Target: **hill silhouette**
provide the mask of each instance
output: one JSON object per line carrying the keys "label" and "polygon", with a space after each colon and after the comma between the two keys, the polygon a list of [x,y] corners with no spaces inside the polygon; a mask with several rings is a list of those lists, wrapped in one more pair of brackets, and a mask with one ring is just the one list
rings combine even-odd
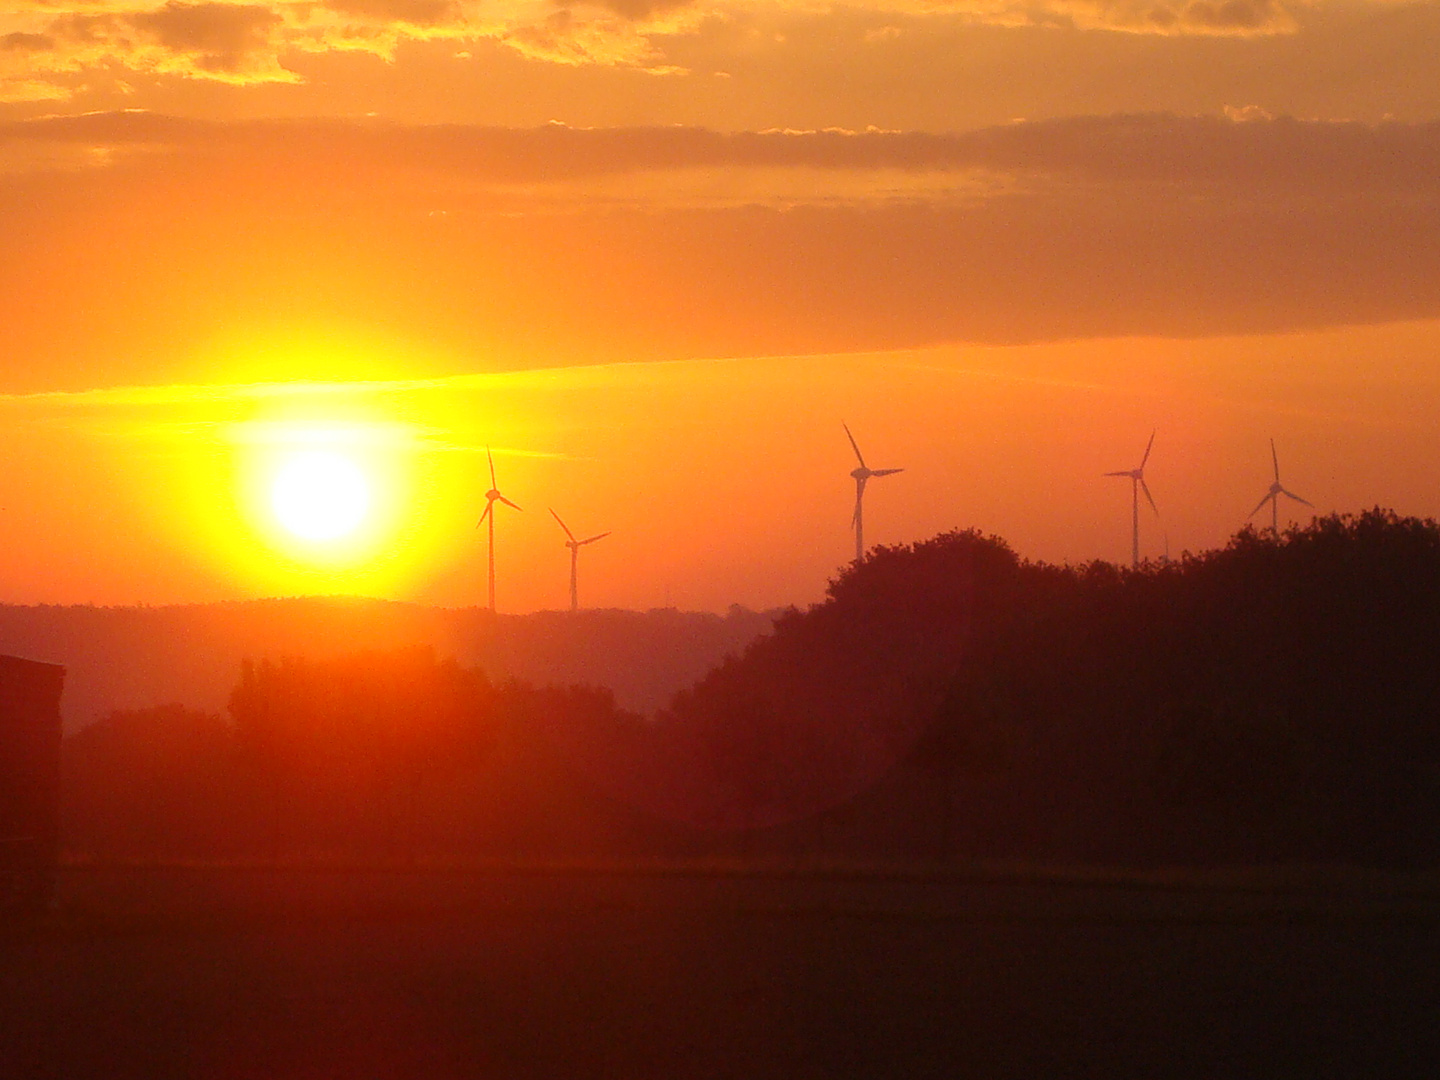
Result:
{"label": "hill silhouette", "polygon": [[370,599],[313,597],[158,607],[30,606],[0,605],[0,652],[66,665],[68,673],[62,711],[71,732],[114,710],[137,710],[176,702],[211,714],[223,711],[243,660],[295,656],[319,659],[368,650],[391,650],[427,645],[497,680],[514,678],[543,685],[581,683],[608,686],[624,708],[649,713],[720,660],[770,628],[774,615],[733,607],[727,615],[662,609],[639,612],[612,609],[507,615],[474,608],[452,609]]}

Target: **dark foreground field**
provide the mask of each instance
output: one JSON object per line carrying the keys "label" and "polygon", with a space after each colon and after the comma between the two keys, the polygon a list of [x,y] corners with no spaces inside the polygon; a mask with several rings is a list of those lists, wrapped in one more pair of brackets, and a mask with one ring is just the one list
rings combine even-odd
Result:
{"label": "dark foreground field", "polygon": [[1426,1077],[1440,1075],[1440,901],[1428,883],[1366,881],[1147,883],[975,875],[932,879],[834,874],[412,872],[68,869],[57,912],[39,924],[0,929],[0,1076],[13,1077],[347,1078],[1058,1077]]}

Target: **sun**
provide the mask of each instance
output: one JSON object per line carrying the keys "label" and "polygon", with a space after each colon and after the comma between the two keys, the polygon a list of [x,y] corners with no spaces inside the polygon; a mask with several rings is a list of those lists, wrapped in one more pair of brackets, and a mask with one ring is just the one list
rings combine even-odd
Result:
{"label": "sun", "polygon": [[270,490],[270,506],[278,522],[286,531],[303,540],[319,542],[339,539],[353,533],[366,519],[371,509],[372,497],[371,485],[365,473],[354,460],[338,452],[326,450],[306,450],[289,455],[276,472]]}

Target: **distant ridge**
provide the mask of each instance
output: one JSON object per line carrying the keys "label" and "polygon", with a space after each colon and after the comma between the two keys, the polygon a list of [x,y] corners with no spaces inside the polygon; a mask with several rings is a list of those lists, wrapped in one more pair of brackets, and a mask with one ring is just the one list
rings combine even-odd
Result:
{"label": "distant ridge", "polygon": [[0,652],[66,665],[69,671],[62,709],[67,731],[77,730],[113,709],[130,709],[175,702],[210,711],[223,711],[242,659],[285,656],[321,657],[356,651],[425,645],[500,679],[511,677],[538,684],[586,683],[611,687],[621,708],[648,714],[664,704],[675,691],[693,683],[723,658],[770,630],[777,612],[761,613],[733,606],[727,615],[656,608],[645,612],[611,609],[497,615],[480,608],[453,609],[355,597],[301,597],[157,607],[34,606],[0,605]]}

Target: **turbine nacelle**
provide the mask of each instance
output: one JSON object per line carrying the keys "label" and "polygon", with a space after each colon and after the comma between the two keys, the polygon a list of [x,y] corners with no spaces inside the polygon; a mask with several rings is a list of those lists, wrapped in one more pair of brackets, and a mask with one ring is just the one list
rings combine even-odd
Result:
{"label": "turbine nacelle", "polygon": [[862,484],[872,478],[881,477],[903,472],[904,468],[896,468],[873,470],[862,467],[851,471],[849,475]]}
{"label": "turbine nacelle", "polygon": [[488,517],[492,514],[495,502],[500,502],[514,509],[524,511],[517,504],[505,497],[496,489],[490,489],[485,495],[487,501],[486,506],[477,523],[477,528],[484,523]]}
{"label": "turbine nacelle", "polygon": [[1140,463],[1137,467],[1131,470],[1124,470],[1107,472],[1102,475],[1109,477],[1125,477],[1143,483],[1144,479],[1144,469],[1153,448],[1156,432],[1152,431],[1152,434],[1148,442]]}

